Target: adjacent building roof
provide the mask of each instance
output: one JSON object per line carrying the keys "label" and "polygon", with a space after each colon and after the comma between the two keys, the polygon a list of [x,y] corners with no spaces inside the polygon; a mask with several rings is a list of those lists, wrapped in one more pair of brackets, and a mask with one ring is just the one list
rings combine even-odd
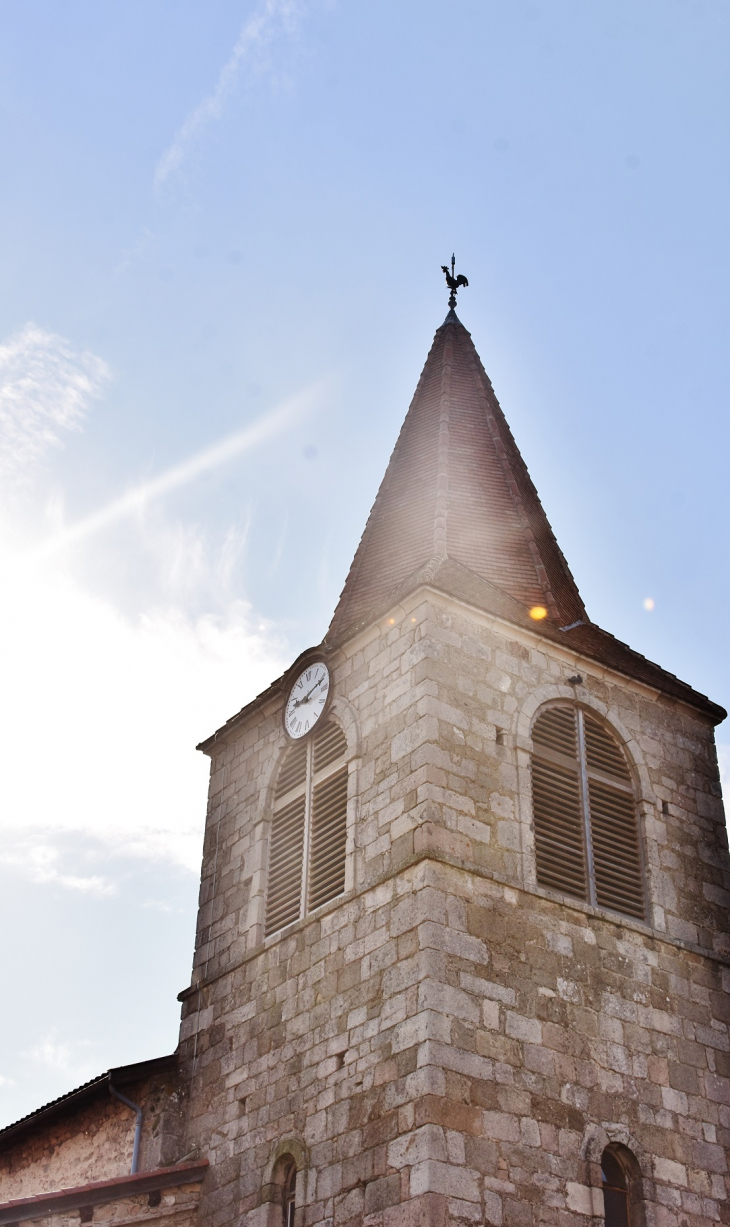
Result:
{"label": "adjacent building roof", "polygon": [[154,1075],[173,1072],[177,1069],[177,1053],[120,1067],[114,1067],[41,1107],[24,1117],[0,1130],[0,1151],[14,1145],[21,1136],[40,1125],[44,1125],[53,1118],[75,1110],[83,1104],[101,1096],[109,1097],[109,1084],[119,1087],[146,1080]]}
{"label": "adjacent building roof", "polygon": [[[73,1187],[0,1203],[0,1224],[13,1224],[17,1227],[22,1222],[71,1213],[76,1210],[97,1206],[171,1188],[178,1188],[201,1183],[209,1166],[208,1159],[173,1166]],[[147,1215],[138,1221],[150,1221]],[[130,1223],[130,1218],[124,1218],[120,1221]]]}

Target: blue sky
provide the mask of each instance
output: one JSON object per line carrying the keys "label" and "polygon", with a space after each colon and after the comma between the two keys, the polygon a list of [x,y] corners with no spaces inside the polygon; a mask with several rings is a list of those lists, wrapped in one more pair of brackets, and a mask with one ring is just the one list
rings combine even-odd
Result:
{"label": "blue sky", "polygon": [[[263,0],[4,1],[0,18],[0,275],[0,400],[4,665],[0,896],[14,1009],[3,1011],[0,1122],[9,1121],[110,1065],[158,1055],[176,1046],[178,992],[189,979],[208,763],[193,747],[324,633],[447,297],[439,267],[454,252],[470,283],[459,304],[594,620],[726,706],[730,701],[727,651],[728,246],[730,11],[725,3],[682,0]],[[730,734],[721,726],[717,739],[730,757]]]}

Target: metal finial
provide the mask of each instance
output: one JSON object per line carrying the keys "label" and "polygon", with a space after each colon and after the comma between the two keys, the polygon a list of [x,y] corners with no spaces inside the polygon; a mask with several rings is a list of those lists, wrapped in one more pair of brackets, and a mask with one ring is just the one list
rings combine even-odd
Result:
{"label": "metal finial", "polygon": [[452,253],[451,264],[451,272],[447,266],[441,266],[446,278],[447,285],[450,290],[450,294],[448,302],[450,309],[454,309],[456,305],[456,294],[461,286],[465,287],[469,285],[467,278],[462,274],[455,276],[455,257]]}

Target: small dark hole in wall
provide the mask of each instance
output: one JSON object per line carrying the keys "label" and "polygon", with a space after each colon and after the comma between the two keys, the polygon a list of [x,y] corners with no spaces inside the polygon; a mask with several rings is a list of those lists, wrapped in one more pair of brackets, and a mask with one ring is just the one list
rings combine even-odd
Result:
{"label": "small dark hole in wall", "polygon": [[502,746],[505,744],[505,734],[504,730],[498,728],[496,731],[496,744]]}
{"label": "small dark hole in wall", "polygon": [[336,1055],[336,1069],[338,1070],[343,1068],[344,1062],[344,1055],[345,1054],[341,1053]]}
{"label": "small dark hole in wall", "polygon": [[158,1207],[161,1203],[162,1196],[160,1190],[156,1190],[149,1193],[148,1202],[149,1207]]}
{"label": "small dark hole in wall", "polygon": [[90,1205],[80,1207],[79,1216],[80,1223],[87,1223],[93,1220],[94,1207]]}
{"label": "small dark hole in wall", "polygon": [[668,802],[664,801],[662,803],[662,814],[666,816],[669,814],[669,806]]}
{"label": "small dark hole in wall", "polygon": [[247,1099],[246,1095],[240,1097],[238,1101],[239,1111],[240,1115],[245,1115],[246,1109]]}

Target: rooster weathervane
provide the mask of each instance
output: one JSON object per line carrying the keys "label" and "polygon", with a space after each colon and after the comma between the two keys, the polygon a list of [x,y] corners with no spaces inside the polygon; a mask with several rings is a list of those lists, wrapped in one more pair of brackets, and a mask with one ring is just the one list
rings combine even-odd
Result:
{"label": "rooster weathervane", "polygon": [[450,271],[447,265],[441,266],[446,278],[450,293],[448,304],[451,309],[454,309],[456,305],[456,295],[460,287],[465,287],[469,284],[467,279],[462,273],[455,277],[455,257],[452,253],[451,266]]}

